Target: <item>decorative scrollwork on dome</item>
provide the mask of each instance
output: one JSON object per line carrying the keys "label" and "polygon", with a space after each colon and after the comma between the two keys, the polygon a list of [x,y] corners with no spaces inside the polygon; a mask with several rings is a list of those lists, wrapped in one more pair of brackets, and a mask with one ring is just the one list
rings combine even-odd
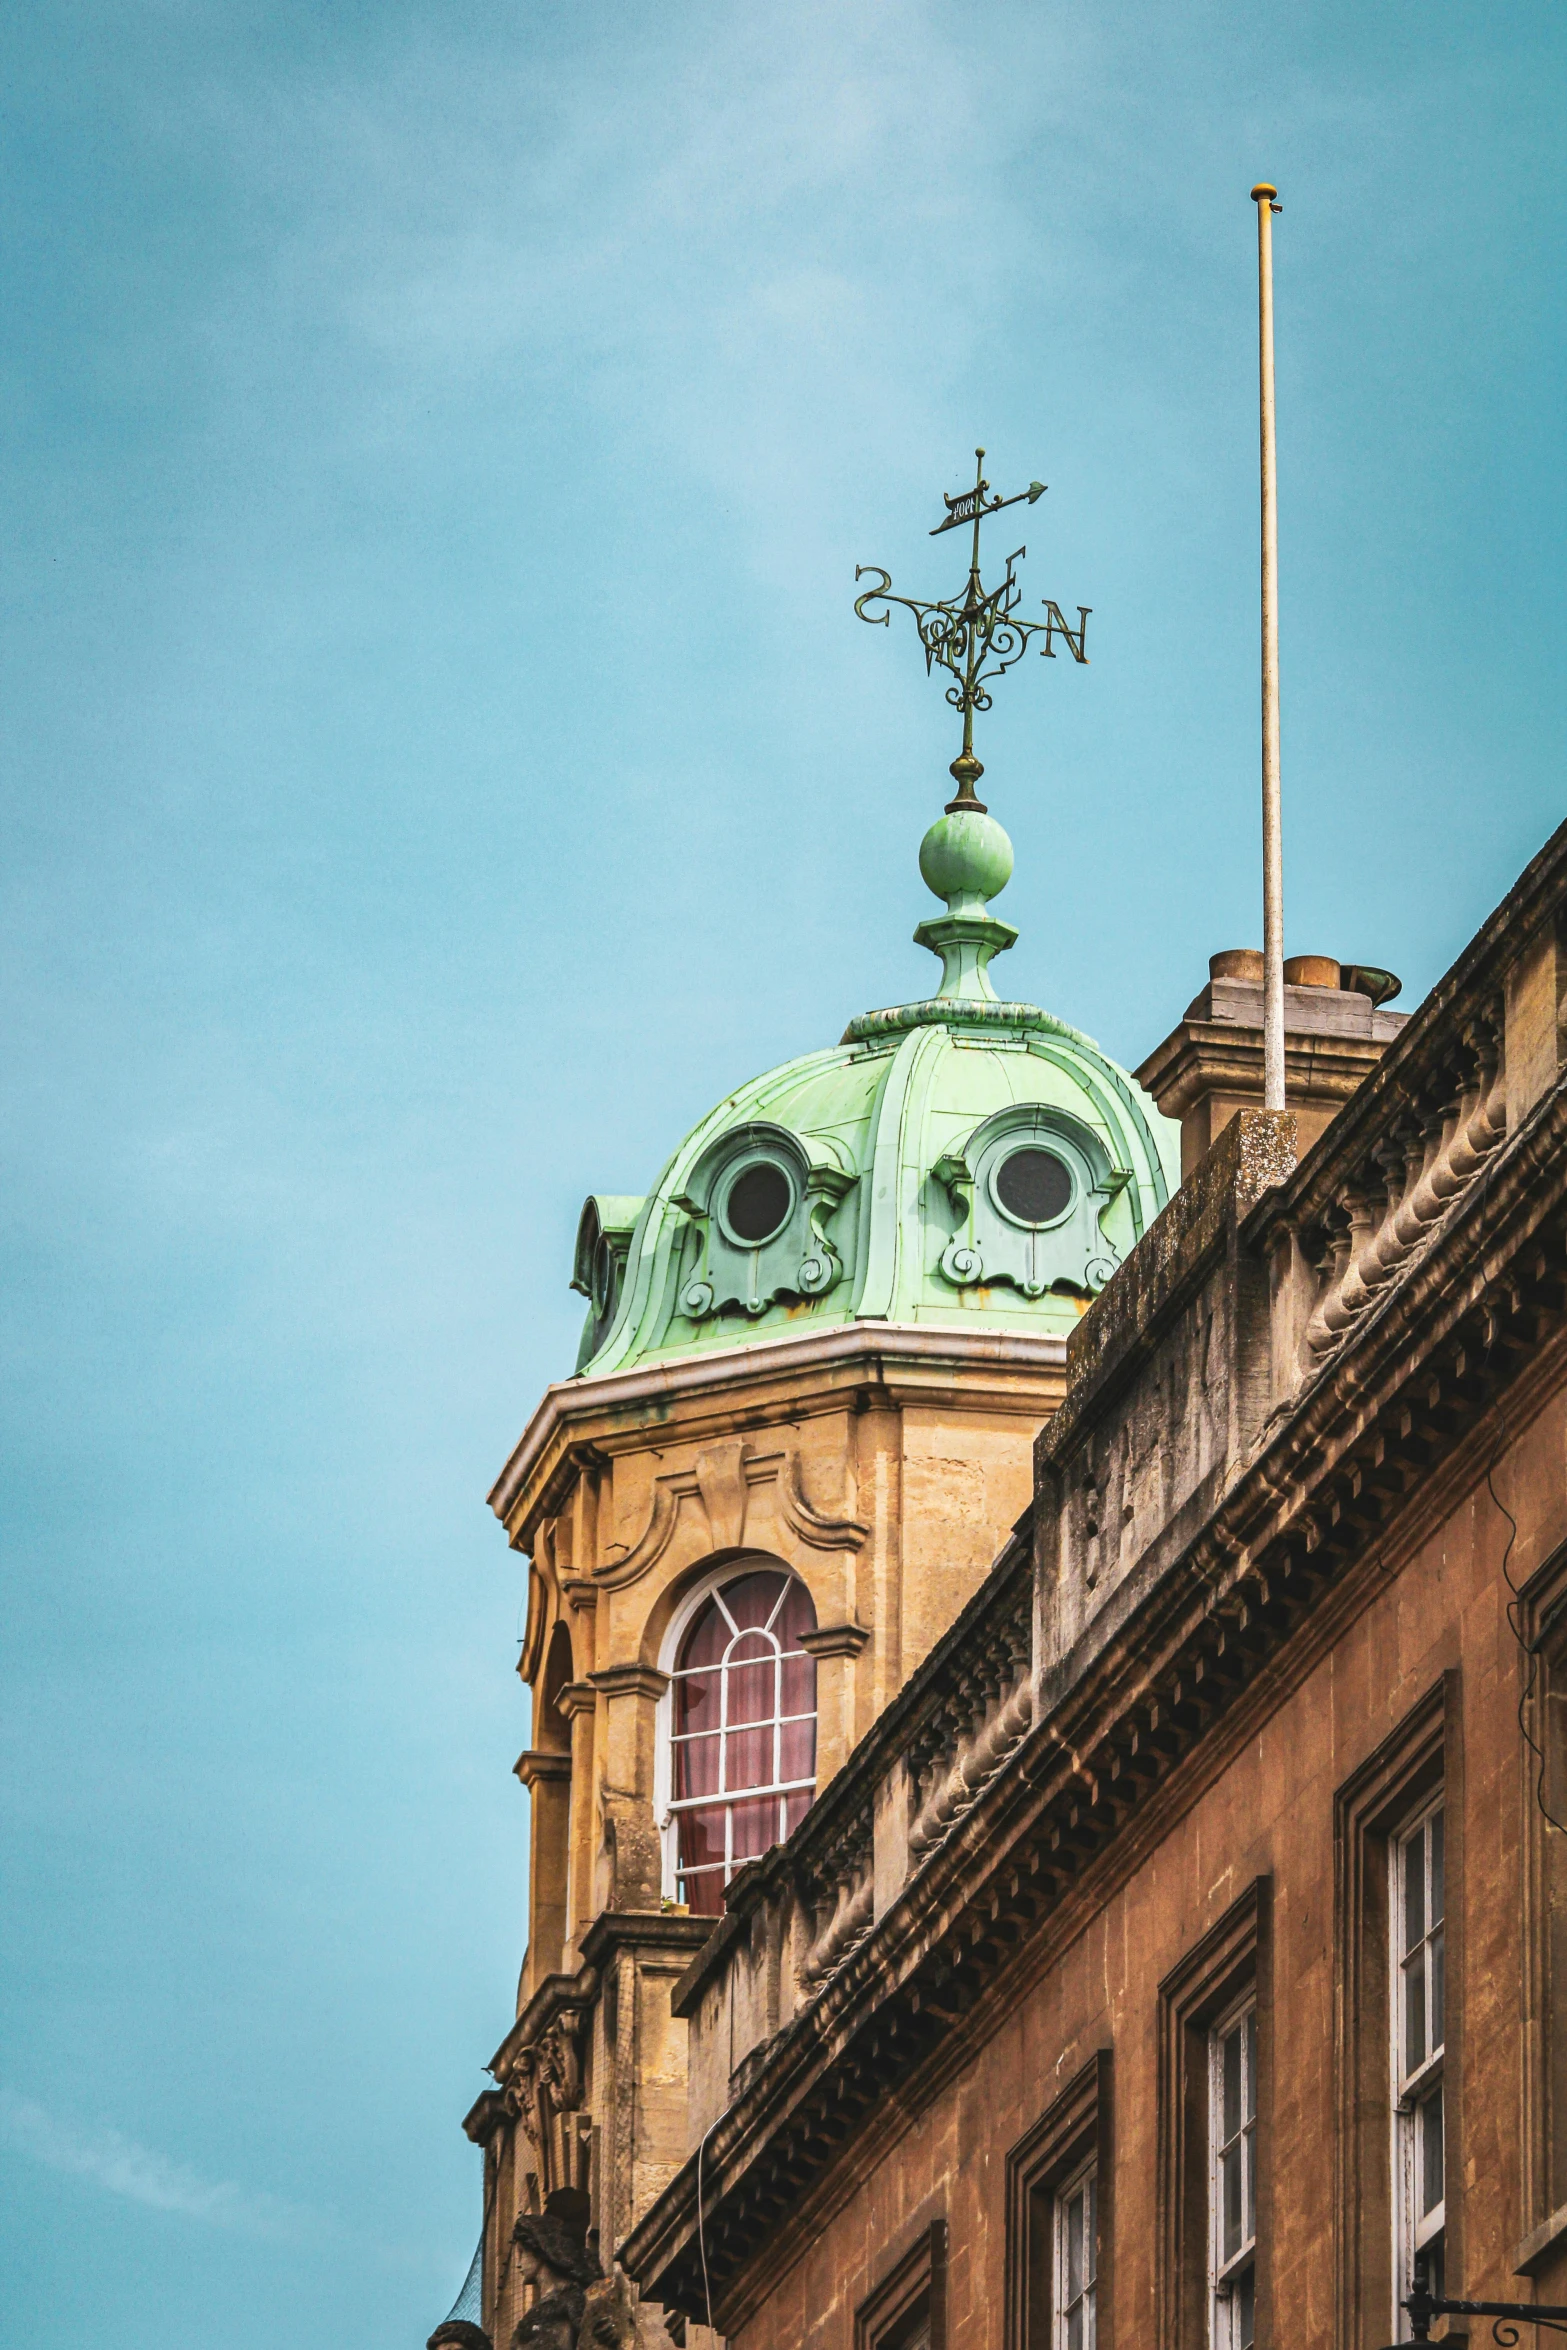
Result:
{"label": "decorative scrollwork on dome", "polygon": [[985,1271],[983,1253],[959,1235],[949,1242],[940,1259],[942,1275],[956,1286],[965,1287],[983,1282]]}

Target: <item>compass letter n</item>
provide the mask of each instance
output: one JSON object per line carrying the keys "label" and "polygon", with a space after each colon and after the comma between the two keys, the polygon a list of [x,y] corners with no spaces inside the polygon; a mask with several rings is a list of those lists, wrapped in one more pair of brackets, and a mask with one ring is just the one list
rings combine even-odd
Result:
{"label": "compass letter n", "polygon": [[1075,632],[1067,622],[1059,607],[1053,600],[1044,599],[1044,607],[1046,611],[1044,657],[1054,658],[1053,637],[1057,632],[1063,635],[1075,661],[1085,665],[1088,659],[1085,648],[1086,634],[1086,621],[1093,608],[1078,607],[1079,625]]}

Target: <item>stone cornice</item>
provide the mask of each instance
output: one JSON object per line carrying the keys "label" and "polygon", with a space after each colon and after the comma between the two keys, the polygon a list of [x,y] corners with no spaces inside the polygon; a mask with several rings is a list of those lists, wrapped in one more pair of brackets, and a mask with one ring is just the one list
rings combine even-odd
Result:
{"label": "stone cornice", "polygon": [[[962,2021],[981,1999],[1005,1998],[1019,1944],[1052,1942],[1055,1923],[1080,1913],[1181,1767],[1218,1743],[1263,1677],[1314,1646],[1319,1619],[1343,1620],[1386,1580],[1365,1563],[1418,1514],[1433,1474],[1478,1429],[1501,1392],[1561,1375],[1567,1296],[1567,1086],[1559,1082],[1451,1212],[1428,1248],[1352,1330],[1314,1382],[1266,1428],[1250,1458],[1173,1562],[1132,1574],[1039,1690],[1033,1728],[821,1991],[775,2037],[703,2144],[705,2249],[717,2324],[732,2333],[793,2245],[820,2223],[844,2143],[857,2140],[874,2109],[892,2122],[960,2041]],[[646,2291],[693,2316],[702,2311],[693,2160],[627,2238],[620,2257]],[[943,1643],[897,1704],[905,1736],[920,1705],[935,1702]],[[869,1759],[862,1748],[823,1800],[849,1779],[863,1793]],[[745,1879],[730,1891],[731,1916],[747,1902]]]}
{"label": "stone cornice", "polygon": [[846,1623],[822,1626],[800,1634],[801,1646],[815,1658],[859,1655],[871,1638],[870,1630],[856,1623]]}
{"label": "stone cornice", "polygon": [[[680,1406],[708,1407],[719,1414],[737,1393],[773,1379],[785,1388],[820,1388],[825,1375],[834,1378],[833,1403],[841,1409],[861,1380],[887,1392],[889,1402],[933,1390],[940,1396],[972,1401],[987,1372],[995,1384],[981,1390],[988,1405],[1011,1403],[1023,1417],[1039,1412],[1035,1384],[1053,1388],[1064,1375],[1067,1341],[1061,1336],[909,1326],[867,1321],[773,1341],[761,1341],[599,1377],[561,1381],[549,1386],[488,1498],[496,1517],[508,1523],[526,1494],[530,1517],[556,1473],[590,1427],[601,1438],[619,1420],[634,1430]],[[790,1395],[780,1403],[780,1418],[796,1405]]]}
{"label": "stone cornice", "polygon": [[513,1765],[513,1773],[530,1792],[536,1785],[569,1781],[572,1771],[572,1760],[569,1753],[541,1750],[525,1750]]}
{"label": "stone cornice", "polygon": [[698,1917],[677,1911],[615,1910],[601,1912],[583,1937],[582,1946],[585,1962],[598,1969],[618,1949],[629,1948],[644,1952],[665,1952],[675,1960],[687,1961],[709,1939],[719,1921],[706,1916]]}
{"label": "stone cornice", "polygon": [[587,1677],[593,1688],[612,1698],[629,1694],[655,1702],[669,1686],[670,1675],[662,1669],[637,1662],[630,1662],[593,1671]]}
{"label": "stone cornice", "polygon": [[[1261,1097],[1264,1054],[1263,1031],[1224,1023],[1186,1020],[1161,1043],[1136,1072],[1138,1082],[1157,1099],[1164,1115],[1179,1118],[1204,1094],[1227,1089]],[[1379,1063],[1386,1048],[1382,1041],[1366,1038],[1287,1032],[1285,1048],[1286,1100],[1347,1101]]]}
{"label": "stone cornice", "polygon": [[496,2131],[506,2125],[511,2118],[503,2096],[498,2089],[488,2089],[482,2092],[463,2120],[463,2131],[472,2143],[484,2148]]}

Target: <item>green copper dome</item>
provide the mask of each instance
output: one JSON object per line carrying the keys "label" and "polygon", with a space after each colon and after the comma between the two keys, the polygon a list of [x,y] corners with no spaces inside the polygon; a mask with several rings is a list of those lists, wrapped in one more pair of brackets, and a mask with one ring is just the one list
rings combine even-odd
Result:
{"label": "green copper dome", "polygon": [[591,1302],[577,1370],[598,1376],[659,1359],[857,1321],[1066,1334],[1179,1182],[1179,1130],[1090,1039],[1036,1006],[997,1001],[987,966],[1017,935],[987,909],[1012,872],[1011,842],[973,799],[955,803],[925,836],[920,870],[948,908],[914,933],[944,964],[935,997],[854,1019],[839,1045],[795,1059],[733,1091],[681,1142],[646,1199],[594,1195],[582,1210],[573,1283]]}

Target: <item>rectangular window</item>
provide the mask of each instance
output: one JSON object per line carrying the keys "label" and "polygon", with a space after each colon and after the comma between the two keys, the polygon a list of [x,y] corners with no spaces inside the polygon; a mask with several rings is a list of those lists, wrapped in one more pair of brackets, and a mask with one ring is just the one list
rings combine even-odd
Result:
{"label": "rectangular window", "polygon": [[1273,2006],[1270,1882],[1264,1876],[1253,1883],[1160,1983],[1158,2150],[1158,2247],[1153,2338],[1163,2350],[1245,2350],[1270,2335],[1268,2312],[1270,2090]]}
{"label": "rectangular window", "polygon": [[1008,2152],[1006,2170],[1005,2313],[1001,2350],[1113,2350],[1111,2054],[1104,2048],[1087,2063]]}
{"label": "rectangular window", "polygon": [[1422,2261],[1430,2290],[1441,2294],[1445,2213],[1445,2128],[1443,2066],[1445,2049],[1445,1945],[1444,1810],[1437,1803],[1390,1841],[1391,1873],[1389,1912],[1394,1928],[1393,1964],[1388,1971],[1395,1995],[1390,2002],[1393,2127],[1393,2190],[1397,2292],[1400,2299],[1412,2289],[1416,2260]]}
{"label": "rectangular window", "polygon": [[1462,2202],[1448,2210],[1442,2190],[1447,2141],[1460,2135],[1463,1758],[1461,1678],[1456,1669],[1442,1673],[1335,1793],[1335,1933],[1340,2003],[1334,2067],[1338,2162],[1334,2350],[1408,2337],[1402,2302],[1412,2288],[1415,2255],[1425,2254],[1429,2282],[1462,2293]]}
{"label": "rectangular window", "polygon": [[1095,2350],[1098,2255],[1097,2212],[1097,2167],[1092,2163],[1076,2175],[1055,2197],[1055,2350]]}
{"label": "rectangular window", "polygon": [[1209,2039],[1210,2265],[1212,2303],[1211,2338],[1215,2350],[1253,2350],[1255,2327],[1257,2152],[1257,2039],[1255,1998],[1249,1998],[1217,2023]]}
{"label": "rectangular window", "polygon": [[939,2218],[922,2229],[855,2313],[853,2350],[945,2350],[946,2226]]}

